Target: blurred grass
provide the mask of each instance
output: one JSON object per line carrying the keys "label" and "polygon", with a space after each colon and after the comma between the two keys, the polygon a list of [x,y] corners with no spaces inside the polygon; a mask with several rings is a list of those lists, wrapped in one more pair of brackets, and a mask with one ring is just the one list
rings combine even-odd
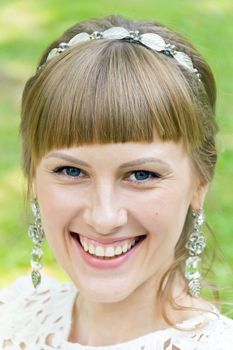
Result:
{"label": "blurred grass", "polygon": [[[217,167],[215,180],[211,187],[206,206],[208,221],[213,228],[227,261],[223,262],[219,259],[215,264],[213,279],[222,289],[223,299],[233,301],[233,275],[231,269],[233,265],[233,164],[233,120],[232,116],[233,78],[232,40],[233,36],[233,5],[232,0],[172,0],[147,0],[141,1],[129,0],[99,1],[81,0],[75,1],[29,0],[19,1],[1,0],[0,7],[0,123],[0,276],[0,287],[6,286],[20,275],[29,272],[28,263],[31,243],[27,237],[28,212],[24,199],[25,183],[19,166],[20,162],[20,145],[18,137],[18,130],[21,92],[26,79],[33,74],[42,50],[65,29],[79,20],[113,14],[122,14],[131,18],[144,18],[161,21],[190,39],[208,60],[215,74],[218,88],[218,96],[217,117],[220,127],[220,131],[218,139],[220,157]],[[47,246],[46,249],[46,272],[62,279],[66,279],[65,275],[57,266]]]}

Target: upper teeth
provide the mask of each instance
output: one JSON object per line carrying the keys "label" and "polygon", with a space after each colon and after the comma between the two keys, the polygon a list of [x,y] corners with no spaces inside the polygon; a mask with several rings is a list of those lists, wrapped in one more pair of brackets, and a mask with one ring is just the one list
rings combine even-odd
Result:
{"label": "upper teeth", "polygon": [[113,246],[108,245],[107,247],[104,247],[97,244],[97,241],[94,246],[94,244],[90,242],[89,243],[85,237],[85,239],[80,237],[80,241],[85,251],[91,253],[89,254],[95,255],[99,257],[111,257],[120,255],[123,253],[127,252],[131,247],[135,245],[136,240],[134,239],[126,241],[124,243]]}

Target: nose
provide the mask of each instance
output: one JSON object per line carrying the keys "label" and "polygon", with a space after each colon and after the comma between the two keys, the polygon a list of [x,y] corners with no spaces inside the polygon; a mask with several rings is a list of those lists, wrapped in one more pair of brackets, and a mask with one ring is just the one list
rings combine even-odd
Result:
{"label": "nose", "polygon": [[111,187],[104,184],[97,190],[94,190],[91,195],[88,204],[85,209],[84,213],[84,217],[85,223],[91,227],[94,231],[100,234],[105,235],[110,234],[116,231],[127,223],[127,210],[121,204],[119,198]]}

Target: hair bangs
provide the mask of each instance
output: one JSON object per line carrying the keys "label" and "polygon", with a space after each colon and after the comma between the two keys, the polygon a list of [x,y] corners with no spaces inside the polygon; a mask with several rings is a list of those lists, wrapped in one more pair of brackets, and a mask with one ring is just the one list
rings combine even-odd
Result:
{"label": "hair bangs", "polygon": [[53,149],[93,143],[152,142],[155,135],[165,141],[170,140],[178,142],[181,138],[185,145],[193,147],[200,142],[201,130],[189,89],[179,68],[169,62],[172,58],[151,51],[139,45],[121,41],[100,41],[81,44],[48,63],[45,69],[40,74],[27,98],[23,112],[30,120],[29,124],[31,129],[27,138],[35,163],[47,152]]}

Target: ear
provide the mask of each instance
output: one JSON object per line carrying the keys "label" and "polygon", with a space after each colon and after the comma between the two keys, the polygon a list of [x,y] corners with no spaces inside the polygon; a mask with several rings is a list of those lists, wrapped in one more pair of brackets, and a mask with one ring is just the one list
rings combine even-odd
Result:
{"label": "ear", "polygon": [[203,208],[206,195],[208,191],[209,185],[209,183],[198,183],[194,191],[192,199],[190,204],[192,209],[196,211],[201,209],[202,208]]}

